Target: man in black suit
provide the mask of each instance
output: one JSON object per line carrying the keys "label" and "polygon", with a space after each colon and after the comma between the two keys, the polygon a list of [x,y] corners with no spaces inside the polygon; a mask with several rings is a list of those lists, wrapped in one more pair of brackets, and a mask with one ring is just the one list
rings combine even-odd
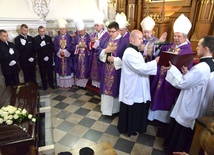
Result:
{"label": "man in black suit", "polygon": [[0,32],[0,62],[3,75],[5,79],[5,85],[7,86],[13,84],[19,84],[19,67],[17,63],[18,61],[19,56],[14,44],[10,42],[8,42],[8,34],[6,30],[1,29]]}
{"label": "man in black suit", "polygon": [[28,27],[26,24],[22,24],[20,28],[20,30],[21,34],[15,38],[15,44],[20,55],[20,65],[24,75],[24,80],[26,83],[29,82],[36,82],[35,65],[36,65],[35,56],[35,52],[33,46],[33,37],[29,36],[28,33]]}
{"label": "man in black suit", "polygon": [[34,44],[35,50],[37,54],[38,58],[38,62],[42,84],[43,90],[46,90],[47,88],[47,80],[49,85],[53,90],[55,88],[53,84],[54,83],[53,76],[53,56],[54,46],[51,37],[45,34],[46,32],[44,27],[43,26],[39,26],[38,29],[39,36],[38,34],[34,39]]}

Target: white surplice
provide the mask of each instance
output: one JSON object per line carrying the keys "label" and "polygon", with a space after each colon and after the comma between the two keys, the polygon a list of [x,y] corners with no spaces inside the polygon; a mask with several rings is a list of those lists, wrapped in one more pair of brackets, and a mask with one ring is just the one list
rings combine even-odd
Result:
{"label": "white surplice", "polygon": [[167,72],[166,80],[170,83],[175,87],[179,89],[181,89],[181,91],[174,107],[170,116],[174,118],[178,123],[187,128],[189,128],[193,129],[194,127],[195,119],[201,116],[203,108],[203,101],[205,96],[207,85],[209,81],[210,75],[210,68],[207,63],[203,62],[200,63],[192,67],[190,71],[188,71],[184,76],[175,66],[171,65],[173,66]]}
{"label": "white surplice", "polygon": [[155,75],[157,71],[157,64],[156,60],[155,60],[145,63],[144,59],[141,53],[136,51],[134,48],[128,47],[125,51],[122,60],[122,66],[120,86],[119,96],[119,100],[128,105],[132,105],[135,103],[146,103],[146,101],[151,101],[149,75]]}

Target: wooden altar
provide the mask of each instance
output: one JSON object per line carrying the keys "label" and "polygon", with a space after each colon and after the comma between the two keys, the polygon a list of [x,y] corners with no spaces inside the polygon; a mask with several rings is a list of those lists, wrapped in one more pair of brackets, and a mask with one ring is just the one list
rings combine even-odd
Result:
{"label": "wooden altar", "polygon": [[192,24],[192,27],[188,35],[188,37],[192,45],[193,51],[196,51],[197,44],[200,39],[201,38],[207,35],[214,35],[214,0],[117,0],[117,7],[116,12],[120,13],[123,12],[127,15],[127,19],[128,19],[131,25],[128,27],[130,31],[134,29],[138,29],[141,30],[140,22],[148,15],[154,19],[156,23],[155,31],[159,33],[154,34],[159,38],[163,31],[168,32],[167,39],[169,41],[173,41],[174,34],[173,30],[173,26],[174,22],[180,14],[184,13],[186,17],[188,17]]}
{"label": "wooden altar", "polygon": [[[11,125],[1,124],[0,127],[0,154],[5,155],[33,155],[37,154],[38,142],[38,117],[36,123],[26,120],[19,124],[15,124],[15,123]],[[26,109],[27,111],[28,112],[34,116],[38,116],[39,110],[39,101],[38,84],[34,83],[28,83],[24,84],[21,84],[17,86],[8,86],[3,93],[0,99],[0,108],[4,106],[10,105],[21,108],[22,109]]]}

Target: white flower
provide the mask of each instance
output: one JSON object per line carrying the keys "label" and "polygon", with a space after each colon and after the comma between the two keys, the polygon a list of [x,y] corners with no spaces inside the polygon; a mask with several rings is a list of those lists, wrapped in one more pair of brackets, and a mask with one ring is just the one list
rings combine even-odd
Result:
{"label": "white flower", "polygon": [[21,113],[20,109],[16,109],[18,110],[14,113],[19,114]]}
{"label": "white flower", "polygon": [[13,117],[15,120],[19,118],[19,117],[16,113]]}
{"label": "white flower", "polygon": [[23,109],[19,108],[9,105],[7,106],[5,106],[0,109],[0,124],[4,123],[4,121],[7,125],[11,125],[12,124],[14,120],[18,121],[18,123],[22,123],[20,121],[24,120],[22,119],[27,119],[32,121],[35,122],[36,120],[37,119],[33,117],[33,115],[28,113],[26,109]]}
{"label": "white flower", "polygon": [[3,111],[4,110],[0,109],[0,115],[2,115]]}
{"label": "white flower", "polygon": [[12,106],[9,106],[8,109],[8,113],[11,114],[15,113],[17,108]]}
{"label": "white flower", "polygon": [[1,109],[4,111],[5,111],[5,107],[4,105]]}
{"label": "white flower", "polygon": [[8,112],[3,111],[2,115],[3,117],[7,117],[8,116]]}
{"label": "white flower", "polygon": [[8,118],[8,119],[12,120],[13,119],[13,115],[9,115]]}
{"label": "white flower", "polygon": [[8,116],[4,116],[4,121],[6,122],[8,120]]}
{"label": "white flower", "polygon": [[11,120],[7,120],[6,123],[8,125],[10,125],[14,122]]}
{"label": "white flower", "polygon": [[27,113],[26,109],[23,109],[22,112],[23,116],[24,115]]}
{"label": "white flower", "polygon": [[1,117],[0,119],[0,123],[1,125],[4,121]]}
{"label": "white flower", "polygon": [[36,118],[32,118],[31,122],[32,120],[32,122],[36,122]]}
{"label": "white flower", "polygon": [[32,119],[32,114],[29,114],[28,117],[28,119]]}

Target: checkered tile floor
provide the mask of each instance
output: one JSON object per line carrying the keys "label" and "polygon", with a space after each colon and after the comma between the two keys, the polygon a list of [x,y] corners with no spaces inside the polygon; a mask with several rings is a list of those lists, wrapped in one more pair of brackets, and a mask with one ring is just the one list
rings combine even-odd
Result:
{"label": "checkered tile floor", "polygon": [[85,89],[80,89],[76,87],[68,89],[59,88],[54,90],[50,89],[44,91],[40,91],[41,95],[47,94],[51,94],[52,120],[54,141],[55,145],[55,154],[58,154],[60,152],[69,151],[73,149],[79,149],[83,147],[93,145],[97,143],[109,141],[112,144],[118,155],[167,155],[162,149],[162,145],[164,133],[166,129],[163,125],[151,122],[148,126],[147,133],[143,134],[139,134],[136,136],[126,137],[128,135],[120,134],[117,129],[118,116],[102,116],[100,109],[100,96],[96,94]]}

